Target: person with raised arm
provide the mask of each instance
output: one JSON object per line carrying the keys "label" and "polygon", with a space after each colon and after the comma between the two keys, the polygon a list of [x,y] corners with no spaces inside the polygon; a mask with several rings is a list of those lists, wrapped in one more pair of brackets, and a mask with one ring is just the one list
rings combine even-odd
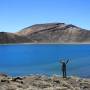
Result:
{"label": "person with raised arm", "polygon": [[69,58],[66,62],[63,58],[61,61],[60,59],[62,73],[63,74],[63,78],[67,78],[67,65],[69,61]]}

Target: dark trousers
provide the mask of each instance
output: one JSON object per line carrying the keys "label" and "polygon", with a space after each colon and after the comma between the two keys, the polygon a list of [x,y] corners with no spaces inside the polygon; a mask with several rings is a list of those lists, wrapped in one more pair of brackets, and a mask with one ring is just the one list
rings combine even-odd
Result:
{"label": "dark trousers", "polygon": [[61,71],[63,72],[63,78],[66,78],[66,70]]}

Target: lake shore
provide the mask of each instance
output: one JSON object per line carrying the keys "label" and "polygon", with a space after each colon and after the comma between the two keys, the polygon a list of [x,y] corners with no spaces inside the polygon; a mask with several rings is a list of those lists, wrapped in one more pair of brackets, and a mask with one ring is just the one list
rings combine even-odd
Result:
{"label": "lake shore", "polygon": [[84,42],[80,43],[72,42],[70,43],[12,43],[0,44],[1,45],[36,45],[34,44],[41,45],[39,44],[43,45],[47,44],[47,45],[51,44],[49,45],[53,44],[56,45],[54,44],[59,45],[57,44],[66,45],[71,45],[69,44],[74,45],[72,44],[77,45],[79,45],[90,44],[90,42]]}
{"label": "lake shore", "polygon": [[43,76],[39,75],[24,76],[22,77],[10,77],[6,75],[2,74],[0,74],[0,90],[90,90],[90,79],[76,77],[72,76],[65,78],[59,77],[61,76],[52,76],[50,77],[42,75]]}

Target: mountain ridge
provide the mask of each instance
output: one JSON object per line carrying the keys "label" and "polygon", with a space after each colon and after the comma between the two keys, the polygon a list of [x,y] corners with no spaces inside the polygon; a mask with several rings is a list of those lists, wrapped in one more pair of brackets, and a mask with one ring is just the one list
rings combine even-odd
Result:
{"label": "mountain ridge", "polygon": [[[90,31],[85,29],[83,29],[74,25],[70,24],[60,23],[47,23],[43,24],[36,24],[25,28],[15,33],[14,33],[0,32],[0,38],[3,38],[1,39],[0,39],[0,43],[4,42],[5,43],[74,43],[72,42],[77,43],[90,43]],[[4,35],[2,34],[4,33]]]}

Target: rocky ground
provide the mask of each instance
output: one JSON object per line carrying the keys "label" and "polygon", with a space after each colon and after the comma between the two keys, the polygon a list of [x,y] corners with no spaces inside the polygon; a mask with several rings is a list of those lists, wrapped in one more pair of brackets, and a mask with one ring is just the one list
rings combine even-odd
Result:
{"label": "rocky ground", "polygon": [[50,76],[52,77],[42,76],[37,75],[33,76],[35,75],[30,76],[20,77],[10,77],[6,75],[2,74],[0,74],[0,90],[90,90],[90,79],[87,79],[75,77],[69,77],[65,79],[65,78],[63,79],[62,77],[58,76]]}

